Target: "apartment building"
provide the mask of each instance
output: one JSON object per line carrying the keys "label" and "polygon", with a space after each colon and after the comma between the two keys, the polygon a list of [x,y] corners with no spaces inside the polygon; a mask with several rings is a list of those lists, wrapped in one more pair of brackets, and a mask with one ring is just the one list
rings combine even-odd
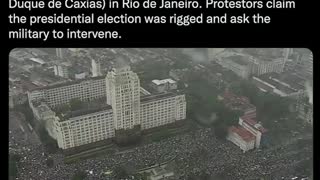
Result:
{"label": "apartment building", "polygon": [[56,136],[55,137],[60,148],[65,149],[71,148],[91,143],[111,138],[115,136],[115,133],[113,123],[113,114],[111,106],[105,106],[105,107],[92,110],[90,112],[84,111],[86,110],[76,113],[64,114],[55,119],[54,124]]}
{"label": "apartment building", "polygon": [[174,93],[161,93],[161,94],[145,96],[141,98],[141,107],[140,111],[141,123],[141,130],[153,128],[173,123],[180,120],[186,119],[186,102],[185,95],[178,95]]}
{"label": "apartment building", "polygon": [[56,107],[56,106],[64,104],[69,103],[70,100],[75,99],[79,99],[82,101],[89,101],[101,98],[106,96],[106,92],[105,77],[96,77],[92,78],[83,80],[72,81],[67,83],[63,83],[36,89],[30,92],[28,92],[28,96],[29,100],[42,100],[48,104],[52,108]]}

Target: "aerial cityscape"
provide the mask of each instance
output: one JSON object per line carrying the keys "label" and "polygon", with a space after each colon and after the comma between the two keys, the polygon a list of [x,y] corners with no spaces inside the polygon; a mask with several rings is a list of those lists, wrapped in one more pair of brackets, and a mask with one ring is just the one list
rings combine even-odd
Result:
{"label": "aerial cityscape", "polygon": [[22,180],[183,180],[313,180],[313,56],[311,50],[300,48],[16,48],[9,53],[9,179]]}

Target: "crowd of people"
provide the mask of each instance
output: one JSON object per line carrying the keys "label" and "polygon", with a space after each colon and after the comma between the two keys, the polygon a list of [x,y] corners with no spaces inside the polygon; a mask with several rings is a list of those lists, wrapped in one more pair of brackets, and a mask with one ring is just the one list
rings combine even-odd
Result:
{"label": "crowd of people", "polygon": [[[294,146],[294,142],[284,145],[267,149],[257,149],[244,153],[235,145],[230,142],[216,138],[212,129],[207,128],[195,130],[164,139],[160,141],[141,145],[124,151],[117,149],[115,153],[108,153],[102,156],[79,161],[69,164],[64,164],[64,155],[60,153],[52,154],[47,154],[43,145],[39,144],[29,143],[25,141],[23,133],[18,129],[10,132],[10,136],[9,145],[10,153],[17,154],[21,157],[18,164],[18,179],[25,180],[40,179],[47,180],[70,180],[75,173],[81,171],[87,173],[86,179],[118,179],[111,173],[106,174],[105,172],[113,172],[118,166],[124,166],[134,171],[164,162],[170,161],[174,162],[173,172],[175,173],[176,179],[186,180],[193,176],[199,176],[205,174],[212,177],[219,174],[223,174],[226,178],[237,179],[255,179],[263,177],[270,177],[273,179],[289,178],[295,175],[292,169],[300,162],[308,158],[312,155],[312,144],[302,148]],[[46,162],[50,157],[54,162],[52,167],[48,167]]]}

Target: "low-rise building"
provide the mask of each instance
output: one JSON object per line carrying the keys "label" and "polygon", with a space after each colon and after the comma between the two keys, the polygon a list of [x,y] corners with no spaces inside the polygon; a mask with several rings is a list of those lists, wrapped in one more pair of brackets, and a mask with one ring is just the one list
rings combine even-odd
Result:
{"label": "low-rise building", "polygon": [[252,149],[254,149],[255,145],[255,136],[242,127],[237,127],[233,126],[228,129],[228,133],[227,140],[231,141],[232,142],[236,145],[239,146],[240,149],[243,150],[244,153]]}
{"label": "low-rise building", "polygon": [[235,127],[235,126],[230,127],[228,130],[227,140],[229,140],[239,147],[244,151],[242,152],[246,152],[249,150],[256,148],[260,148],[260,145],[263,138],[265,138],[267,131],[262,125],[262,124],[257,122],[256,117],[256,112],[252,112],[244,115],[239,118],[239,123],[238,121],[239,126]]}
{"label": "low-rise building", "polygon": [[260,147],[262,137],[267,131],[268,130],[264,128],[261,123],[258,123],[256,119],[256,112],[252,113],[251,113],[241,116],[239,119],[239,125],[241,126],[251,133],[255,136],[255,147],[258,148]]}
{"label": "low-rise building", "polygon": [[169,91],[177,89],[177,82],[171,79],[164,79],[162,80],[152,80],[151,86],[158,92],[162,92]]}

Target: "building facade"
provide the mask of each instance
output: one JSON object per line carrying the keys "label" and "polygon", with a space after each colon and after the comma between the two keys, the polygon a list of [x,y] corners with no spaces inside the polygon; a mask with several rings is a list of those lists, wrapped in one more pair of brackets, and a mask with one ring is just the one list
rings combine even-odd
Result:
{"label": "building facade", "polygon": [[256,148],[260,148],[260,145],[262,140],[267,132],[267,129],[264,128],[260,122],[259,124],[256,120],[256,112],[252,112],[244,115],[239,118],[239,123],[238,121],[239,126],[235,127],[235,126],[230,127],[228,130],[227,140],[231,141],[232,142],[236,145],[240,147],[240,149],[244,152]]}
{"label": "building facade", "polygon": [[[177,94],[173,92],[168,92],[155,94],[145,93],[141,93],[140,81],[136,73],[132,72],[128,66],[122,66],[114,69],[107,74],[106,78],[97,77],[97,78],[88,80],[71,82],[32,91],[28,93],[29,99],[29,104],[33,111],[41,119],[47,119],[46,127],[52,137],[56,139],[60,148],[65,149],[73,148],[79,146],[113,138],[117,138],[119,132],[134,130],[141,131],[174,123],[186,119],[186,100],[184,94]],[[87,108],[79,110],[69,110],[63,113],[56,113],[54,117],[49,118],[45,118],[45,111],[39,111],[39,106],[36,102],[43,102],[40,104],[48,104],[48,107],[54,108],[67,103],[74,98],[84,101],[88,101],[88,105],[96,99],[106,99],[106,101],[93,108]]]}
{"label": "building facade", "polygon": [[131,71],[129,66],[125,66],[120,68],[113,70],[107,74],[106,79],[106,93],[107,103],[113,107],[115,126],[115,130],[126,129],[133,129],[134,126],[140,124],[140,82],[137,74]]}
{"label": "building facade", "polygon": [[163,94],[145,96],[141,98],[140,116],[141,118],[141,130],[153,128],[161,126],[168,124],[174,123],[180,120],[186,119],[186,100],[184,95],[179,95],[172,93],[161,93]]}
{"label": "building facade", "polygon": [[110,107],[100,110],[86,114],[80,115],[70,115],[70,117],[57,117],[54,121],[55,138],[57,141],[59,147],[63,149],[67,149],[99,141],[111,138],[115,136],[115,133],[113,123],[113,113],[111,107]]}
{"label": "building facade", "polygon": [[232,142],[240,148],[244,153],[252,149],[254,149],[255,145],[255,138],[251,133],[247,131],[242,127],[237,127],[233,126],[228,129],[228,133],[227,140],[231,141]]}
{"label": "building facade", "polygon": [[162,80],[152,80],[151,86],[158,92],[162,92],[169,91],[177,89],[177,82],[171,79],[164,79]]}
{"label": "building facade", "polygon": [[70,100],[74,99],[78,99],[82,101],[89,101],[105,97],[106,93],[106,89],[105,80],[103,77],[93,78],[84,80],[74,81],[55,85],[42,88],[36,89],[30,92],[28,92],[28,96],[29,100],[39,100],[41,99],[47,103],[51,108],[64,104],[69,103]]}
{"label": "building facade", "polygon": [[235,55],[231,56],[219,58],[218,58],[216,62],[221,65],[221,66],[234,72],[235,74],[244,79],[248,79],[252,70],[251,69],[251,65],[249,61],[247,59],[248,57],[238,55]]}
{"label": "building facade", "polygon": [[248,59],[251,61],[252,65],[252,71],[251,69],[252,74],[259,75],[257,76],[264,74],[274,72],[279,73],[283,72],[285,65],[285,58],[270,59],[254,58],[253,59],[252,57]]}
{"label": "building facade", "polygon": [[54,70],[54,72],[55,76],[59,76],[65,78],[69,78],[69,66],[70,65],[66,64],[60,63],[62,64],[57,64],[53,66]]}

